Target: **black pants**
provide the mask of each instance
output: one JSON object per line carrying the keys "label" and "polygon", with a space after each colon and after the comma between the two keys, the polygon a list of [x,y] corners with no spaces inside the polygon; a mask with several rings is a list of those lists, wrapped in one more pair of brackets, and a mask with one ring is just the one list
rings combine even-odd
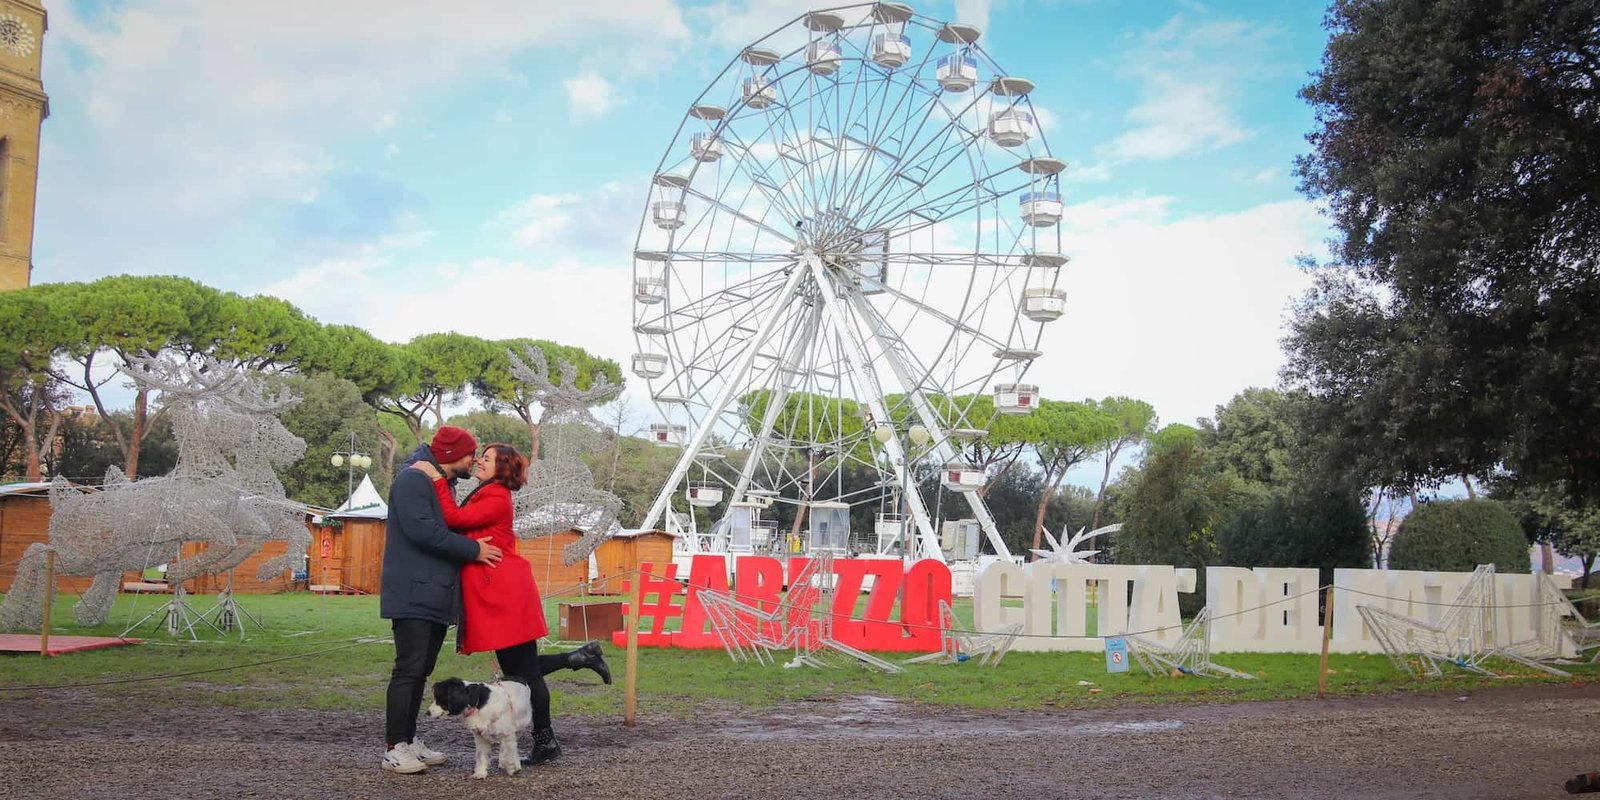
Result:
{"label": "black pants", "polygon": [[[566,667],[564,655],[552,658],[538,656],[536,640],[495,651],[503,675],[521,680],[530,686],[533,723],[533,732],[551,729],[550,695],[543,676],[546,672]],[[554,668],[546,669],[547,660]]]}
{"label": "black pants", "polygon": [[556,654],[541,654],[537,656],[538,670],[541,676],[546,675],[559,670],[572,668],[569,662],[571,655],[570,651]]}
{"label": "black pants", "polygon": [[416,724],[424,694],[426,680],[433,670],[446,633],[446,625],[419,619],[396,619],[391,621],[396,654],[386,697],[386,742],[388,746],[411,741],[415,736]]}

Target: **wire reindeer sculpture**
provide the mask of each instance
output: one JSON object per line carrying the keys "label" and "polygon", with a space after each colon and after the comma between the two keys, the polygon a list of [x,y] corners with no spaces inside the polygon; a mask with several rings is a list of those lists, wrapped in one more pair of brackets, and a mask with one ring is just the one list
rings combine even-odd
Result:
{"label": "wire reindeer sculpture", "polygon": [[[130,482],[116,466],[109,468],[100,492],[84,493],[57,476],[50,490],[52,513],[48,543],[30,545],[0,608],[0,629],[37,628],[43,617],[45,553],[54,550],[58,574],[93,577],[92,584],[73,609],[78,622],[89,626],[104,622],[115,600],[123,573],[168,563],[167,577],[175,588],[199,576],[231,571],[271,541],[284,542],[286,552],[261,564],[260,577],[264,579],[301,564],[312,537],[303,522],[301,507],[288,501],[275,469],[298,462],[305,454],[305,442],[285,428],[278,416],[301,401],[287,391],[269,392],[261,375],[202,356],[190,362],[137,356],[118,369],[140,385],[160,394],[171,418],[179,455],[174,469],[167,475]],[[204,543],[198,552],[182,553],[188,543]]]}
{"label": "wire reindeer sculpture", "polygon": [[543,410],[540,424],[542,455],[531,463],[527,485],[517,493],[515,529],[519,538],[534,539],[573,529],[583,532],[583,537],[563,549],[563,560],[569,566],[587,558],[600,543],[620,529],[618,518],[623,502],[610,492],[597,488],[592,472],[583,459],[606,450],[614,433],[592,415],[590,408],[614,400],[622,388],[597,374],[588,390],[577,387],[577,368],[569,362],[559,362],[559,382],[551,378],[548,361],[541,350],[527,345],[521,355],[509,350],[512,376],[526,385]]}

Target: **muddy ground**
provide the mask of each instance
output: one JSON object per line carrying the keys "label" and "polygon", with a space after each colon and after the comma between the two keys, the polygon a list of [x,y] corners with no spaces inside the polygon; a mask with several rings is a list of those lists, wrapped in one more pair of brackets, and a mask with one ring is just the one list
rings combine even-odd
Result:
{"label": "muddy ground", "polygon": [[567,755],[552,765],[471,781],[471,739],[455,721],[423,719],[421,732],[431,745],[452,755],[452,763],[413,777],[381,772],[382,710],[360,713],[313,712],[288,708],[263,712],[167,703],[172,693],[108,697],[86,690],[0,698],[0,796],[23,798],[501,798],[604,800],[608,798],[1025,798],[1563,798],[1562,781],[1580,771],[1600,769],[1600,685],[1507,687],[1461,694],[1402,695],[1353,699],[997,713],[941,710],[875,698],[847,697],[755,714],[705,707],[688,722],[645,714],[633,730],[612,719],[557,719]]}

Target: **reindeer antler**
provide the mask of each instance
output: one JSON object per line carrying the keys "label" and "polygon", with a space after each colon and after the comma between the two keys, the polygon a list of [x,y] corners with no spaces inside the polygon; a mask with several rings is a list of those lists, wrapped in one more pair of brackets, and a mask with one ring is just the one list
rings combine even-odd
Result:
{"label": "reindeer antler", "polygon": [[199,355],[199,367],[187,360],[174,361],[156,356],[130,356],[125,365],[117,366],[118,370],[149,390],[171,397],[181,397],[196,400],[211,397],[219,397],[236,390],[247,378],[237,370],[227,368],[208,356]]}
{"label": "reindeer antler", "polygon": [[613,384],[603,375],[596,374],[589,390],[577,389],[577,366],[565,360],[560,362],[561,379],[559,384],[550,380],[548,360],[542,350],[528,345],[523,345],[525,360],[513,350],[508,349],[513,377],[531,387],[535,399],[547,409],[563,410],[584,408],[611,400],[620,392],[622,386]]}

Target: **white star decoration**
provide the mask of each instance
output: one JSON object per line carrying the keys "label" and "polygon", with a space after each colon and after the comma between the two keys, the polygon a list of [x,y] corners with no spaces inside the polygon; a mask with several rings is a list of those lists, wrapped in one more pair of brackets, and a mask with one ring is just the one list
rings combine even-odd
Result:
{"label": "white star decoration", "polygon": [[1100,535],[1107,535],[1120,531],[1122,525],[1118,523],[1086,532],[1084,528],[1080,528],[1079,532],[1069,538],[1067,533],[1068,529],[1064,527],[1061,540],[1057,540],[1047,529],[1041,526],[1040,530],[1049,545],[1049,549],[1031,549],[1038,560],[1049,563],[1087,563],[1101,550],[1077,550],[1078,546]]}

